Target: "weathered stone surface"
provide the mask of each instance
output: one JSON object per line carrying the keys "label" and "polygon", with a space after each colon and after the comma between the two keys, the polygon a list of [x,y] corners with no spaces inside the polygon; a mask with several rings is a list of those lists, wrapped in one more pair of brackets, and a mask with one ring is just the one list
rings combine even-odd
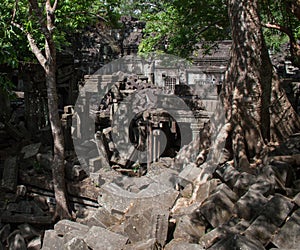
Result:
{"label": "weathered stone surface", "polygon": [[22,234],[18,233],[14,234],[14,231],[8,238],[9,250],[25,250],[27,249],[26,244],[24,238],[20,235]]}
{"label": "weathered stone surface", "polygon": [[261,243],[248,239],[244,236],[238,235],[232,235],[228,237],[221,240],[215,244],[209,249],[214,250],[223,250],[234,249],[253,250],[263,250],[265,249]]}
{"label": "weathered stone surface", "polygon": [[84,241],[85,239],[85,241],[89,247],[96,250],[96,249],[119,250],[123,248],[127,242],[128,238],[110,231],[100,227],[98,227],[92,226],[85,236]]}
{"label": "weathered stone surface", "polygon": [[119,220],[108,212],[105,208],[101,207],[100,207],[95,211],[90,212],[90,213],[87,218],[84,219],[81,223],[82,223],[90,227],[93,226],[98,226],[106,228],[118,223],[119,221]]}
{"label": "weathered stone surface", "polygon": [[256,191],[250,189],[250,190],[245,193],[238,201],[235,205],[234,210],[238,217],[248,220],[254,219],[261,211],[265,204],[267,203],[268,199],[261,194],[260,192]]}
{"label": "weathered stone surface", "polygon": [[179,174],[178,177],[180,181],[180,186],[181,184],[184,188],[188,183],[193,183],[199,175],[201,172],[201,168],[199,168],[195,165],[197,164],[187,164]]}
{"label": "weathered stone surface", "polygon": [[240,195],[246,192],[253,183],[255,183],[256,179],[256,176],[253,175],[248,173],[242,172],[244,173],[241,173],[234,184],[233,189],[234,190]]}
{"label": "weathered stone surface", "polygon": [[300,235],[300,209],[297,209],[291,216],[279,231],[274,237],[272,241],[272,243],[282,250],[282,248],[291,249],[299,249]]}
{"label": "weathered stone surface", "polygon": [[168,230],[169,214],[168,212],[159,211],[158,213],[153,213],[152,216],[151,220],[152,230],[151,234],[152,238],[156,238],[156,241],[162,246],[164,246],[167,239],[168,234]]}
{"label": "weathered stone surface", "polygon": [[270,240],[272,236],[275,232],[277,228],[277,226],[271,223],[270,222],[267,218],[263,216],[259,216],[250,226],[245,232],[244,234],[250,239],[255,239],[259,241],[264,245],[266,245]]}
{"label": "weathered stone surface", "polygon": [[270,195],[270,194],[274,194],[274,185],[266,180],[266,179],[260,176],[260,177],[257,178],[256,182],[249,187],[249,190],[252,190],[258,192],[266,197]]}
{"label": "weathered stone surface", "polygon": [[300,207],[300,191],[297,195],[295,195],[294,199],[293,197],[293,202],[298,206]]}
{"label": "weathered stone surface", "polygon": [[171,242],[166,245],[164,249],[167,250],[203,250],[206,248],[202,248],[201,245],[197,244],[189,243],[179,240],[172,240]]}
{"label": "weathered stone surface", "polygon": [[213,191],[212,194],[216,192],[220,192],[219,191],[225,195],[232,201],[234,202],[237,201],[238,197],[235,192],[234,192],[224,183],[222,183],[216,187]]}
{"label": "weathered stone surface", "polygon": [[275,194],[271,199],[269,202],[267,202],[263,209],[263,212],[260,214],[267,218],[268,222],[273,224],[277,226],[278,227],[282,224],[287,217],[289,213],[290,213],[294,206],[293,202],[290,199],[279,194]]}
{"label": "weathered stone surface", "polygon": [[18,166],[17,165],[17,157],[9,157],[5,160],[4,164],[3,177],[2,175],[1,187],[2,187],[10,191],[14,192],[16,191],[17,183]]}
{"label": "weathered stone surface", "polygon": [[185,242],[194,243],[198,243],[199,239],[205,234],[205,226],[198,225],[193,223],[191,220],[190,216],[185,215],[177,219],[176,223],[176,227],[173,235],[174,239],[181,239],[185,241]]}
{"label": "weathered stone surface", "polygon": [[158,245],[156,241],[156,239],[149,239],[147,240],[146,240],[134,243],[135,244],[129,244],[124,247],[123,250],[153,250],[157,250],[161,249]]}
{"label": "weathered stone surface", "polygon": [[68,232],[63,236],[63,243],[65,244],[73,239],[73,238],[84,239],[85,233],[81,232],[83,231],[77,230],[72,230]]}
{"label": "weathered stone surface", "polygon": [[194,194],[195,198],[194,196],[193,198],[195,201],[200,203],[204,201],[216,188],[219,183],[219,180],[217,179],[212,179],[200,185],[199,186],[197,190]]}
{"label": "weathered stone surface", "polygon": [[200,212],[213,227],[216,227],[224,223],[229,220],[232,215],[234,204],[223,192],[219,191],[217,191],[206,199],[203,203],[200,208]]}
{"label": "weathered stone surface", "polygon": [[159,183],[153,182],[147,188],[142,190],[138,193],[132,193],[125,190],[120,187],[114,183],[111,183],[102,187],[100,196],[98,198],[98,203],[116,216],[125,214],[127,212],[131,215],[138,213],[146,208],[154,208],[159,209],[162,211],[166,211],[172,207],[176,199],[179,194],[179,192],[167,186],[163,185]]}
{"label": "weathered stone surface", "polygon": [[230,188],[233,188],[236,182],[240,175],[240,172],[235,169],[231,164],[225,163],[224,165],[220,166],[216,169],[216,172],[222,181],[226,183]]}
{"label": "weathered stone surface", "polygon": [[89,227],[85,225],[75,222],[67,220],[60,220],[59,222],[54,225],[54,230],[56,231],[57,235],[64,235],[68,232],[72,230],[77,230],[82,231],[83,234],[87,232],[89,229]]}
{"label": "weathered stone surface", "polygon": [[202,247],[206,249],[213,245],[215,243],[222,238],[226,236],[227,232],[227,230],[221,227],[217,227],[204,235],[200,238],[199,243]]}
{"label": "weathered stone surface", "polygon": [[64,249],[67,250],[87,250],[89,249],[86,243],[83,239],[75,238],[74,238],[68,242],[64,244]]}
{"label": "weathered stone surface", "polygon": [[37,237],[29,241],[29,243],[27,245],[27,249],[30,250],[40,250],[42,245],[41,237]]}
{"label": "weathered stone surface", "polygon": [[63,238],[59,237],[56,232],[57,231],[51,230],[46,230],[44,236],[43,241],[42,250],[61,250],[63,247]]}
{"label": "weathered stone surface", "polygon": [[31,144],[26,146],[22,148],[21,153],[24,153],[24,157],[22,158],[26,159],[31,157],[36,156],[40,149],[41,145],[41,143],[34,143],[36,144]]}

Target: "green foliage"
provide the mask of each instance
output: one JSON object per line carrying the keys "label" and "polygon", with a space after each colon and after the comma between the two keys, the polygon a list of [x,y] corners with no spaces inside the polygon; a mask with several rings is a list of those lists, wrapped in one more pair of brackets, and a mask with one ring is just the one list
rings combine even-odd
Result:
{"label": "green foliage", "polygon": [[147,22],[146,28],[144,32],[145,36],[139,48],[139,53],[148,53],[154,51],[162,51],[183,57],[188,57],[196,44],[204,40],[208,40],[208,41],[228,38],[229,25],[227,15],[226,0],[221,0],[199,1],[194,0],[190,1],[186,0],[182,1],[176,0],[171,1],[161,1],[160,8],[156,8],[156,12],[146,12],[141,15],[142,19]]}
{"label": "green foliage", "polygon": [[[41,31],[36,14],[29,8],[29,0],[18,0],[17,9],[14,0],[5,0],[0,6],[0,45],[2,49],[0,52],[0,64],[6,64],[16,68],[19,61],[31,62],[35,61],[35,58],[31,52],[25,34],[11,24],[13,17],[14,10],[16,7],[15,17],[13,21],[21,25],[24,29],[26,31],[30,32],[41,50],[43,50],[44,42],[44,37]],[[118,14],[114,13],[112,6],[119,2],[116,0],[102,0],[98,1],[92,0],[66,0],[62,1],[59,1],[57,9],[55,13],[55,28],[53,37],[55,41],[57,50],[62,50],[70,45],[70,40],[69,38],[87,26],[95,24],[100,19],[105,20],[109,23],[116,23],[116,19],[118,19]],[[39,0],[39,7],[44,11],[45,0]]]}

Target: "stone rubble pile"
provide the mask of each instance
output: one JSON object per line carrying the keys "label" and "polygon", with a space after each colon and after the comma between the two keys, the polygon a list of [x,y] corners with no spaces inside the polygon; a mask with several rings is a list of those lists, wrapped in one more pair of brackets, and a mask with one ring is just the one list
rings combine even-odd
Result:
{"label": "stone rubble pile", "polygon": [[[193,163],[185,164],[183,169],[174,168],[171,163],[172,159],[161,159],[158,163],[153,163],[145,176],[139,177],[127,177],[118,175],[100,185],[100,190],[98,198],[99,208],[74,222],[64,220],[57,223],[53,229],[45,232],[42,249],[177,249],[299,249],[300,235],[300,208],[299,165],[291,164],[281,160],[286,156],[278,156],[280,151],[276,149],[266,165],[247,172],[234,168],[233,163],[229,161],[222,165],[211,167],[208,162],[198,166]],[[291,150],[290,143],[294,145],[292,158],[299,154],[299,135],[294,135],[286,145]],[[208,180],[204,181],[199,180],[204,169],[209,174]],[[285,153],[284,147],[280,152]]]}

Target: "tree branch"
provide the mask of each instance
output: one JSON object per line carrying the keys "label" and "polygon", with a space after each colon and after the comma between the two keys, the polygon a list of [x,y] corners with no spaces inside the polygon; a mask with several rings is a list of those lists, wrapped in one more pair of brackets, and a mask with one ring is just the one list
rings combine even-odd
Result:
{"label": "tree branch", "polygon": [[45,66],[47,61],[42,52],[38,47],[35,40],[29,32],[24,29],[21,25],[12,21],[11,24],[22,31],[22,32],[26,34],[27,38],[28,41],[32,51],[43,68],[45,69]]}
{"label": "tree branch", "polygon": [[273,23],[265,23],[267,24],[262,24],[263,27],[274,29],[278,30],[286,34],[291,38],[293,36],[291,30],[287,27],[277,24]]}

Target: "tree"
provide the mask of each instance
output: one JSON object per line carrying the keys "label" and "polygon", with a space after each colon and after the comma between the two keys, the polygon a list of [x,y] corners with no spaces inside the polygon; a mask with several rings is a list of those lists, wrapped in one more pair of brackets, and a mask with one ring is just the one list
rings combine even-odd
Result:
{"label": "tree", "polygon": [[222,0],[200,1],[193,0],[191,1],[186,0],[182,1],[176,0],[171,1],[161,1],[159,5],[150,12],[144,12],[141,16],[142,19],[146,21],[146,27],[144,31],[144,38],[141,43],[139,49],[140,53],[146,53],[151,52],[154,50],[161,50],[171,54],[180,56],[185,58],[190,56],[197,43],[205,41],[214,41],[218,39],[224,39],[229,38],[228,25],[229,27],[228,19],[226,12],[226,1]]}
{"label": "tree", "polygon": [[56,85],[56,59],[57,49],[62,49],[68,45],[67,32],[73,31],[85,25],[97,21],[98,17],[102,18],[108,11],[110,1],[101,2],[89,1],[71,1],[67,0],[61,3],[57,0],[45,0],[41,1],[37,0],[17,0],[13,1],[6,1],[0,8],[1,14],[0,25],[5,28],[1,43],[5,45],[6,51],[2,52],[6,57],[2,63],[9,63],[14,66],[19,60],[27,59],[32,60],[26,56],[28,49],[23,45],[17,50],[17,44],[23,44],[25,36],[30,49],[43,69],[45,73],[48,103],[49,119],[54,143],[53,154],[52,172],[56,204],[56,209],[54,219],[61,218],[71,218],[71,214],[66,191],[64,165],[64,140],[61,122],[58,111],[58,99]]}
{"label": "tree", "polygon": [[234,158],[237,164],[241,168],[249,168],[251,163],[260,163],[260,161],[267,152],[267,144],[271,141],[277,141],[285,138],[300,128],[299,118],[293,109],[284,92],[280,89],[279,80],[273,68],[270,60],[262,31],[258,8],[258,0],[249,1],[245,0],[228,0],[228,10],[233,41],[231,53],[231,58],[223,89],[223,98],[228,122],[231,128],[229,132],[231,136],[233,148]]}
{"label": "tree", "polygon": [[275,47],[281,46],[282,42],[280,41],[285,41],[284,36],[288,36],[290,51],[291,59],[294,65],[300,66],[300,46],[298,42],[300,35],[300,28],[299,24],[300,16],[300,2],[296,0],[282,0],[278,1],[262,1],[261,14],[264,28],[265,27],[269,29],[265,31],[266,38],[270,41],[271,47],[275,42]]}

